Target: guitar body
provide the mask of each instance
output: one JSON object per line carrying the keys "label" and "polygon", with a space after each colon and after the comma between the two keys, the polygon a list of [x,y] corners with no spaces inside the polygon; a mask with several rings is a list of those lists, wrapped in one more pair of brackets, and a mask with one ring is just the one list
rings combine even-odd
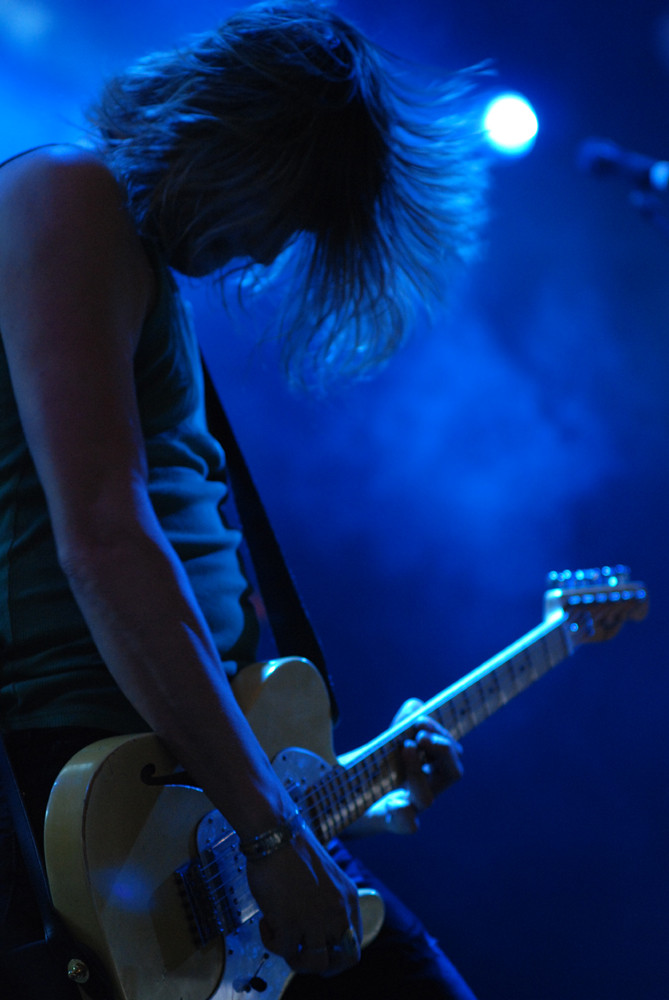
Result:
{"label": "guitar body", "polygon": [[[258,928],[260,915],[249,891],[236,835],[199,789],[192,787],[157,737],[146,734],[102,740],[80,751],[62,771],[52,791],[45,826],[46,862],[54,903],[76,938],[97,953],[111,977],[118,1000],[235,1000],[243,998],[274,1000],[282,995],[292,972],[285,962],[264,949]],[[319,673],[307,660],[284,660],[247,668],[237,695],[259,739],[287,787],[307,784],[337,763],[332,747],[328,697]],[[216,851],[216,888],[221,884],[230,889],[200,927],[200,867],[208,874],[212,843]],[[361,901],[366,942],[376,935],[383,919],[383,905],[376,893],[365,893]]]}
{"label": "guitar body", "polygon": [[[116,1000],[278,1000],[284,993],[292,971],[282,959],[265,951],[259,932],[260,913],[248,887],[245,862],[235,833],[152,734],[102,740],[78,753],[61,772],[52,791],[45,824],[46,864],[53,900],[74,937],[98,955],[112,980]],[[321,676],[306,659],[277,660],[244,669],[234,683],[235,696],[275,769],[321,843],[332,839],[388,793],[402,785],[401,749],[408,735],[414,735],[426,714],[459,739],[566,658],[581,644],[610,639],[627,619],[641,620],[647,612],[647,593],[642,583],[631,583],[625,566],[551,574],[543,623],[338,763],[332,747],[329,699]],[[383,904],[376,892],[360,892],[364,945],[376,935],[383,921]]]}

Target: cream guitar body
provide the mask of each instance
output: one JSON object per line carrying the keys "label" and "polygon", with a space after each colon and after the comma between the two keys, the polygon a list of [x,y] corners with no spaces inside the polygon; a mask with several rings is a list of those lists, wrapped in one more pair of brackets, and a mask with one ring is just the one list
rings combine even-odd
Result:
{"label": "cream guitar body", "polygon": [[[292,974],[286,962],[264,949],[259,930],[260,913],[249,889],[236,834],[152,734],[106,739],[79,752],[59,775],[50,798],[45,827],[46,864],[54,903],[75,938],[97,955],[106,970],[117,1000],[279,1000]],[[387,793],[402,786],[401,746],[427,713],[459,739],[572,653],[579,644],[610,639],[627,619],[642,619],[648,610],[644,585],[630,582],[622,567],[600,569],[553,575],[553,588],[546,593],[544,622],[515,643],[431,699],[420,710],[339,761],[333,752],[328,695],[318,671],[304,659],[281,660],[246,668],[235,682],[235,694],[255,733],[310,828],[324,845],[341,833]],[[377,934],[383,919],[383,904],[375,892],[360,895],[365,945]]]}
{"label": "cream guitar body", "polygon": [[[78,753],[59,776],[50,799],[46,825],[47,868],[55,907],[63,914],[74,936],[97,954],[110,974],[118,1000],[247,1000],[280,998],[292,973],[284,960],[266,951],[260,938],[258,909],[246,883],[244,857],[237,851],[237,836],[198,788],[193,788],[156,736],[144,734],[103,740]],[[235,693],[285,784],[297,794],[334,766],[328,696],[318,671],[306,660],[293,659],[249,667]],[[362,892],[360,899],[366,943],[377,933],[383,921],[383,905],[376,892]]]}

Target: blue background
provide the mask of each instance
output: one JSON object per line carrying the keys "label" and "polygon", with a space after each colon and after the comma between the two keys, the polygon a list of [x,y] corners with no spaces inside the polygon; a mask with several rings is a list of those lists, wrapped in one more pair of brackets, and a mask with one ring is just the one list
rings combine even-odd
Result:
{"label": "blue background", "polygon": [[[277,374],[271,347],[254,349],[244,321],[226,318],[212,290],[187,288],[216,378],[330,661],[344,718],[336,734],[340,751],[377,735],[407,695],[429,697],[540,622],[545,575],[548,570],[625,561],[650,588],[653,610],[643,625],[629,624],[612,642],[582,651],[465,739],[466,777],[425,816],[418,836],[370,841],[360,850],[425,919],[482,1000],[665,1000],[669,999],[667,727],[667,554],[669,240],[631,208],[623,180],[596,180],[575,168],[576,149],[586,136],[601,135],[658,158],[669,155],[669,6],[657,0],[506,0],[412,0],[346,0],[339,7],[390,49],[447,70],[494,58],[499,86],[523,91],[540,115],[540,135],[530,155],[495,167],[483,254],[459,283],[448,313],[419,334],[380,377],[319,400],[291,395]],[[232,6],[207,0],[92,3],[88,0],[0,0],[0,155],[42,142],[75,137],[80,108],[105,76],[142,54],[217,22]]]}

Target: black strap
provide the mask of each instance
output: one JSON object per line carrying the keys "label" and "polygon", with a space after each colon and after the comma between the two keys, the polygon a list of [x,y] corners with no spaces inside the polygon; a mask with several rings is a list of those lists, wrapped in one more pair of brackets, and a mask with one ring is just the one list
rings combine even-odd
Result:
{"label": "black strap", "polygon": [[4,740],[0,735],[0,788],[8,805],[15,831],[17,835],[23,859],[34,893],[46,939],[56,935],[56,922],[49,891],[41,860],[25,808],[6,749]]}
{"label": "black strap", "polygon": [[90,977],[86,983],[86,991],[95,1000],[111,1000],[112,991],[96,957],[72,939],[54,908],[43,864],[7,751],[4,739],[0,736],[0,793],[8,805],[19,846],[38,910],[43,930],[42,940],[28,942],[10,951],[0,951],[0,977],[4,988],[10,988],[11,995],[29,1000],[40,1000],[48,995],[53,1000],[76,1000],[80,995],[74,983],[68,979],[68,965],[73,960],[85,962]]}
{"label": "black strap", "polygon": [[209,429],[225,450],[228,478],[239,517],[278,654],[282,656],[299,655],[308,658],[320,671],[329,693],[333,721],[337,722],[339,715],[332,684],[321,647],[297,590],[247,465],[204,359],[202,358],[205,382],[205,396]]}

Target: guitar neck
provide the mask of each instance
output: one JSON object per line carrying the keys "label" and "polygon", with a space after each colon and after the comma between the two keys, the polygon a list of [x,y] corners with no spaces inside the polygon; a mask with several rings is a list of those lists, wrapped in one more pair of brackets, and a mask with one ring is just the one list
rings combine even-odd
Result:
{"label": "guitar neck", "polygon": [[366,812],[368,808],[384,796],[402,785],[400,750],[407,735],[414,729],[419,718],[427,715],[446,728],[457,741],[571,654],[573,648],[565,611],[556,611],[541,625],[427,702],[421,709],[347,757],[345,765],[335,767],[307,790],[299,804],[317,835],[325,843],[340,833]]}

